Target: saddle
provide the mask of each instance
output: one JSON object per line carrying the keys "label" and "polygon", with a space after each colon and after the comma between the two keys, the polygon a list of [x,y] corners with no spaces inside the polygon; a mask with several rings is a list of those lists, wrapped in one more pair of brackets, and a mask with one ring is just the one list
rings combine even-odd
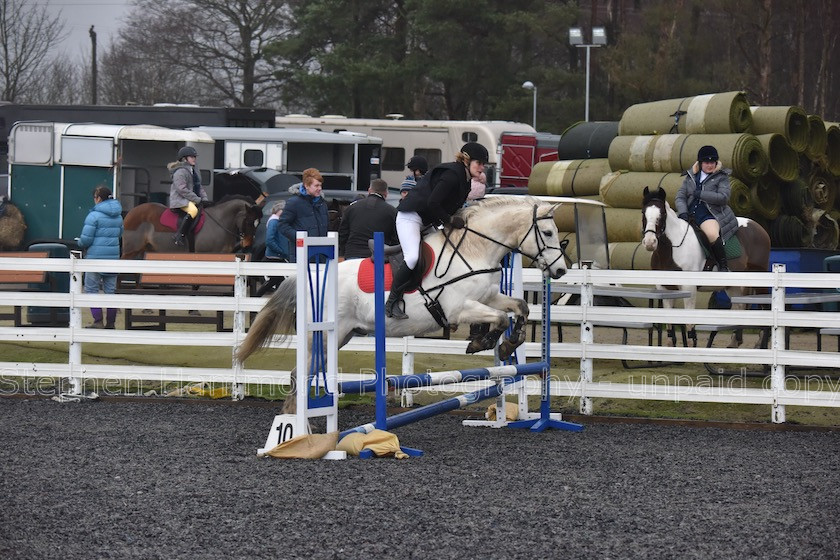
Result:
{"label": "saddle", "polygon": [[[712,271],[716,265],[716,262],[712,253],[711,245],[706,236],[697,224],[691,223],[692,228],[703,250],[706,260],[703,271]],[[736,259],[742,255],[742,247],[737,235],[733,235],[724,245],[727,259]]]}
{"label": "saddle", "polygon": [[[181,220],[185,219],[185,214],[167,208],[162,212],[160,219],[160,223],[162,227],[167,229],[174,233],[177,231]],[[200,210],[197,219],[193,221],[193,225],[189,233],[197,234],[201,229],[205,221],[205,213]]]}
{"label": "saddle", "polygon": [[[415,269],[415,277],[412,284],[418,287],[422,280],[431,270],[435,262],[435,256],[431,247],[427,243],[422,242],[418,265]],[[393,281],[393,271],[403,263],[401,246],[385,246],[386,259],[385,268],[385,291],[389,291]],[[375,281],[374,276],[374,263],[373,256],[362,260],[360,264],[357,277],[359,288],[363,293],[373,293]],[[410,293],[415,292],[416,288],[405,292]]]}

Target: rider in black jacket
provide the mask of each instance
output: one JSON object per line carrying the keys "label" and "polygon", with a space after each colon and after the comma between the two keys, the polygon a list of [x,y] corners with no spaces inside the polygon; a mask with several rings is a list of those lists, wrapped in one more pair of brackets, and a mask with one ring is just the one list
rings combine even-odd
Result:
{"label": "rider in black jacket", "polygon": [[411,287],[414,277],[414,270],[419,262],[421,235],[422,229],[427,226],[449,225],[454,228],[464,227],[463,219],[451,216],[463,206],[470,192],[472,178],[479,178],[489,158],[486,148],[480,144],[471,142],[464,145],[456,155],[455,162],[438,165],[420,179],[416,187],[402,200],[397,208],[396,226],[404,257],[404,263],[394,274],[390,294],[385,307],[386,315],[398,319],[404,319],[408,317],[398,304],[406,290]]}

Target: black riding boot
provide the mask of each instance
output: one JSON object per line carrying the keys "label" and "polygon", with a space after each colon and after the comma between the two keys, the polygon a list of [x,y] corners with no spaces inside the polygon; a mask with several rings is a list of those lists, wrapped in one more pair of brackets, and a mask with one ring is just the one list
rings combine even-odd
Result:
{"label": "black riding boot", "polygon": [[718,267],[718,271],[729,272],[728,264],[726,255],[725,248],[722,238],[719,237],[712,245],[712,252],[715,259]]}
{"label": "black riding boot", "polygon": [[[404,303],[402,300],[404,292],[408,289],[415,270],[410,268],[403,262],[400,267],[393,275],[392,284],[389,296],[385,304],[385,312],[387,317],[398,319],[407,319],[408,315],[404,311]],[[402,302],[402,309],[399,307]]]}
{"label": "black riding boot", "polygon": [[182,220],[179,225],[178,230],[173,236],[173,241],[175,245],[185,245],[185,240],[186,234],[189,230],[192,223],[193,219],[189,214],[185,214]]}

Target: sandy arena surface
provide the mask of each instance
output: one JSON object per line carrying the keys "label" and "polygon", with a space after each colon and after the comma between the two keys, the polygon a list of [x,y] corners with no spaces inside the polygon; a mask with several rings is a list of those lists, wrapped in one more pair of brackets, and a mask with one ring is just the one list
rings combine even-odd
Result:
{"label": "sandy arena surface", "polygon": [[[255,450],[263,444],[276,408],[257,403],[113,401],[63,404],[41,399],[1,398],[0,559],[177,558],[471,558],[837,558],[840,550],[840,431],[778,431],[588,422],[584,431],[535,433],[461,427],[461,416],[444,415],[395,430],[403,444],[425,450],[425,457],[405,460],[289,461],[256,458]],[[342,427],[347,428],[372,420],[372,411],[354,409],[341,412]]]}

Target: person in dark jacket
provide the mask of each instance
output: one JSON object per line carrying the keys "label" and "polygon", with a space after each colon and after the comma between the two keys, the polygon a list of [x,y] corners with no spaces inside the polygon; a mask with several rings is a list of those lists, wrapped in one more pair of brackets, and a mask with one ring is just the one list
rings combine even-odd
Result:
{"label": "person in dark jacket", "polygon": [[[94,206],[85,219],[81,234],[78,240],[78,247],[86,250],[86,259],[120,259],[120,240],[123,230],[122,208],[120,203],[112,197],[111,191],[106,186],[98,186],[93,192]],[[117,273],[86,272],[84,276],[84,292],[90,294],[98,293],[101,287],[105,294],[114,294],[116,290]],[[106,321],[103,326],[102,308],[90,308],[93,319],[92,328],[115,328],[116,308],[108,308]]]}
{"label": "person in dark jacket", "polygon": [[322,237],[327,235],[328,227],[328,218],[327,205],[321,195],[323,182],[323,177],[317,169],[309,168],[303,171],[302,183],[293,188],[298,191],[290,197],[279,220],[278,229],[289,240],[290,254],[290,262],[295,262],[296,256],[294,249],[296,245],[296,235],[298,231],[305,231],[309,237]]}
{"label": "person in dark jacket", "polygon": [[[284,263],[290,262],[290,250],[288,238],[279,231],[279,218],[283,213],[286,203],[283,199],[273,205],[271,209],[271,214],[266,225],[265,255],[263,260],[267,262]],[[278,288],[285,278],[282,276],[272,276],[256,291],[256,297],[260,297],[268,292],[272,292]]]}
{"label": "person in dark jacket", "polygon": [[695,222],[706,236],[710,244],[712,255],[716,261],[719,271],[729,271],[724,242],[737,232],[738,225],[737,219],[729,204],[731,188],[729,176],[731,171],[722,167],[716,148],[712,146],[702,146],[698,153],[698,160],[686,174],[675,198],[676,211],[681,219]]}
{"label": "person in dark jacket", "polygon": [[347,259],[366,258],[372,256],[368,243],[373,237],[374,232],[383,232],[385,243],[391,245],[397,244],[398,240],[395,223],[397,210],[386,201],[388,194],[388,185],[383,179],[374,179],[368,190],[368,196],[351,204],[344,210],[338,232],[339,236],[339,254]]}
{"label": "person in dark jacket", "polygon": [[419,261],[422,229],[427,226],[449,226],[453,228],[461,228],[465,225],[460,217],[452,217],[464,204],[470,192],[472,178],[478,178],[483,171],[489,158],[487,149],[479,143],[469,142],[462,147],[455,157],[455,162],[438,165],[421,178],[417,184],[399,204],[396,225],[405,261],[394,274],[391,289],[385,308],[387,316],[399,319],[406,319],[407,315],[398,305],[405,291],[410,288],[415,281],[415,269]]}

